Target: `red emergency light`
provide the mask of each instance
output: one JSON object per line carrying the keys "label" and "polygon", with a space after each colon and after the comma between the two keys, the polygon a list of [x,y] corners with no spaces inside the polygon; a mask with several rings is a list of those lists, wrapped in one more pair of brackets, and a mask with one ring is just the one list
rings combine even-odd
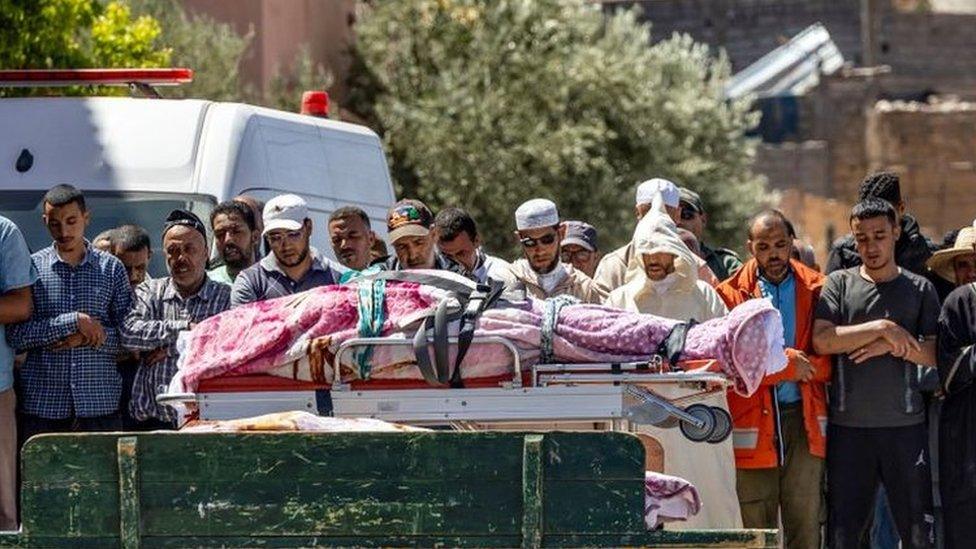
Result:
{"label": "red emergency light", "polygon": [[43,70],[0,70],[0,87],[35,87],[89,85],[132,85],[155,86],[172,86],[192,82],[193,70],[186,68],[146,68],[144,69],[65,69]]}
{"label": "red emergency light", "polygon": [[303,93],[301,105],[301,114],[309,115],[324,118],[328,118],[329,110],[329,97],[327,92],[323,91],[307,91]]}

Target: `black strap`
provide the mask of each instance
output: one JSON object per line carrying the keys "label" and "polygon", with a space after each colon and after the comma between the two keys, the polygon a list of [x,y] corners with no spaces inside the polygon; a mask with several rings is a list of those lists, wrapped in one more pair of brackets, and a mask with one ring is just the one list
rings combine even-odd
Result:
{"label": "black strap", "polygon": [[434,318],[434,328],[433,332],[434,344],[435,365],[437,373],[437,378],[440,384],[445,383],[450,375],[448,361],[449,354],[447,300],[442,300],[438,305],[435,311]]}
{"label": "black strap", "polygon": [[463,384],[461,372],[461,364],[469,348],[474,336],[477,320],[481,313],[491,307],[499,298],[504,290],[504,283],[490,279],[489,284],[479,284],[474,292],[470,295],[460,319],[458,338],[457,354],[450,382],[451,388],[462,388]]}
{"label": "black strap", "polygon": [[676,365],[683,354],[688,330],[698,322],[692,319],[687,322],[676,324],[658,346],[657,350],[657,354],[664,357],[672,367]]}
{"label": "black strap", "polygon": [[437,373],[431,362],[429,354],[427,335],[427,331],[431,326],[433,321],[433,317],[427,317],[419,326],[413,340],[413,346],[416,363],[424,379],[428,384],[435,385],[439,384]]}

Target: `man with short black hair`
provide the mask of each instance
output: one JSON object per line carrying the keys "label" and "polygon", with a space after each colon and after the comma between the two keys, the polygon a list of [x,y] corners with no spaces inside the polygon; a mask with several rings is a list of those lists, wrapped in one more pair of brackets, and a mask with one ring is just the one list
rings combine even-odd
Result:
{"label": "man with short black hair", "polygon": [[175,346],[180,332],[188,330],[200,322],[229,308],[230,287],[206,277],[206,267],[209,250],[207,243],[205,226],[195,214],[184,210],[175,210],[168,215],[162,234],[163,251],[170,276],[152,280],[136,288],[135,305],[125,319],[123,330],[123,340],[126,347],[132,351],[147,352],[163,349],[164,358],[158,363],[143,362],[136,373],[128,412],[139,423],[133,427],[137,430],[175,429],[176,412],[172,408],[159,404],[155,401],[159,386],[167,386],[177,371],[178,352]]}
{"label": "man with short black hair", "polygon": [[286,194],[275,197],[266,204],[264,212],[264,235],[271,247],[271,252],[260,261],[239,273],[233,285],[231,297],[231,308],[243,304],[295,294],[316,287],[338,283],[346,268],[321,255],[310,243],[313,227],[305,200],[294,194]]}
{"label": "man with short black hair", "polygon": [[[922,233],[914,217],[907,213],[907,207],[900,191],[900,181],[897,174],[890,172],[881,172],[867,175],[860,185],[858,201],[863,201],[868,198],[877,198],[887,202],[894,208],[899,235],[895,247],[895,264],[921,276],[927,276],[926,262],[932,254],[934,247]],[[834,242],[829,253],[826,268],[827,273],[861,265],[862,260],[857,251],[854,236],[850,233]]]}
{"label": "man with short black hair", "polygon": [[11,326],[8,332],[8,342],[18,350],[27,352],[27,359],[20,371],[22,404],[22,441],[36,434],[61,431],[109,431],[121,429],[121,419],[118,412],[121,391],[121,379],[116,367],[116,358],[121,351],[119,328],[131,306],[132,296],[124,266],[113,255],[93,249],[83,236],[91,218],[82,193],[70,185],[58,185],[47,192],[43,199],[43,221],[54,241],[53,245],[34,253],[31,259],[40,276],[33,288],[33,318],[23,323]]}
{"label": "man with short black hair", "polygon": [[210,221],[215,241],[215,248],[223,264],[207,272],[207,276],[211,279],[231,286],[240,272],[254,264],[260,237],[253,211],[247,204],[237,200],[222,202],[211,212]]}
{"label": "man with short black hair", "polygon": [[249,195],[243,194],[235,197],[231,200],[245,205],[251,210],[255,225],[254,231],[259,235],[259,241],[254,250],[254,261],[256,262],[261,260],[265,253],[270,253],[270,246],[266,241],[262,242],[264,231],[263,213],[265,206],[265,202]]}
{"label": "man with short black hair", "polygon": [[371,229],[371,224],[368,215],[363,209],[353,206],[345,206],[333,211],[328,220],[328,230],[334,254],[339,261],[344,266],[352,271],[360,272],[368,268],[372,263],[371,250],[375,242],[375,235]]}
{"label": "man with short black hair", "polygon": [[931,282],[897,265],[896,248],[901,229],[895,207],[884,199],[868,197],[854,206],[850,218],[854,242],[862,264],[829,274],[816,307],[813,346],[818,355],[836,355],[835,369],[830,389],[827,459],[828,499],[828,545],[832,547],[856,547],[871,515],[879,485],[884,487],[903,547],[932,547],[934,537],[925,408],[918,384],[920,369],[936,365],[936,339],[939,301]]}
{"label": "man with short black hair", "polygon": [[726,279],[742,266],[742,262],[734,251],[724,248],[713,248],[706,245],[703,239],[708,217],[704,208],[704,204],[699,194],[685,187],[679,187],[679,195],[680,213],[679,218],[676,222],[678,226],[692,232],[699,242],[700,254],[716,277],[721,281]]}
{"label": "man with short black hair", "polygon": [[112,253],[122,262],[125,267],[130,284],[133,289],[149,278],[148,267],[152,254],[150,237],[147,231],[139,225],[127,224],[112,230]]}
{"label": "man with short black hair", "polygon": [[434,220],[440,252],[459,266],[463,274],[483,284],[490,279],[505,282],[509,265],[507,261],[484,252],[475,221],[466,210],[455,207],[449,207],[439,211]]}
{"label": "man with short black hair", "polygon": [[595,227],[582,221],[571,220],[565,222],[566,230],[566,235],[561,244],[560,250],[562,261],[572,265],[578,270],[592,278],[600,258],[598,243],[598,236]]}

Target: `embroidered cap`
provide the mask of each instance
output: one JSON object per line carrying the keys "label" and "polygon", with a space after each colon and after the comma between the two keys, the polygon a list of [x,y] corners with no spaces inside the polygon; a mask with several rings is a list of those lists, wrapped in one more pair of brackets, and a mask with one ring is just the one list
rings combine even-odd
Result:
{"label": "embroidered cap", "polygon": [[434,216],[431,211],[422,201],[414,199],[404,199],[393,205],[388,212],[387,225],[390,243],[407,236],[428,236],[433,225]]}

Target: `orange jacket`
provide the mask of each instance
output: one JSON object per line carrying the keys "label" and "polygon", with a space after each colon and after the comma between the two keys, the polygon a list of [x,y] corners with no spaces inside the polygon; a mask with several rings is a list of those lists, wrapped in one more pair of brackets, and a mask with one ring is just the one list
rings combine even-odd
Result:
{"label": "orange jacket", "polygon": [[[797,261],[791,260],[796,289],[795,304],[796,311],[795,334],[796,348],[787,348],[788,365],[784,371],[765,377],[759,390],[748,399],[729,391],[728,398],[730,411],[733,417],[733,443],[737,468],[747,469],[772,468],[780,464],[776,433],[778,421],[774,387],[779,383],[795,379],[797,352],[802,351],[807,355],[814,367],[814,376],[810,381],[799,383],[806,430],[811,454],[825,458],[827,412],[826,383],[830,380],[831,368],[830,356],[813,355],[812,338],[815,305],[825,278],[822,274],[809,268]],[[758,264],[753,257],[731,277],[718,286],[716,290],[730,309],[750,299],[762,296],[758,281]]]}

